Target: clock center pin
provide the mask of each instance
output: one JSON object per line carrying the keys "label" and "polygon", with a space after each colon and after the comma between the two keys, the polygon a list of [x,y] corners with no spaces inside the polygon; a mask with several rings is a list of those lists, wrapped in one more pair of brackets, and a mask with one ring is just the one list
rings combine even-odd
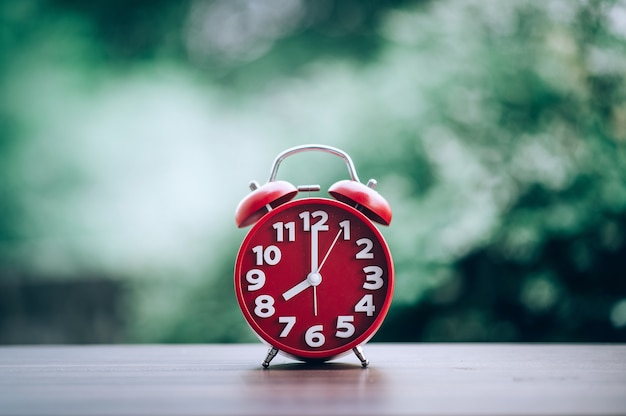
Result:
{"label": "clock center pin", "polygon": [[317,286],[321,283],[322,279],[322,275],[316,272],[312,272],[307,275],[307,279],[312,286]]}

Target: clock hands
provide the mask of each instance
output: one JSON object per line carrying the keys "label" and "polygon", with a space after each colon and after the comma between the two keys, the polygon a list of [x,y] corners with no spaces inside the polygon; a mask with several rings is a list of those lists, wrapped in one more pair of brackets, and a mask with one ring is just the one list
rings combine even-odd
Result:
{"label": "clock hands", "polygon": [[318,235],[318,227],[312,226],[310,230],[311,236],[311,272],[307,275],[306,279],[302,281],[295,286],[283,293],[282,295],[285,300],[289,300],[309,287],[314,286],[314,313],[317,317],[317,305],[316,286],[321,283],[322,277],[319,273],[318,268],[318,246],[319,242]]}
{"label": "clock hands", "polygon": [[317,231],[319,231],[312,226],[311,235],[311,240],[312,244],[311,253],[311,271],[304,280],[282,294],[283,298],[287,301],[294,297],[308,288],[312,286],[314,290],[314,313],[317,317],[317,302],[316,287],[321,283],[322,279],[320,272],[328,257],[338,240],[343,230],[341,227],[326,253],[321,263],[317,267],[318,255],[318,238]]}

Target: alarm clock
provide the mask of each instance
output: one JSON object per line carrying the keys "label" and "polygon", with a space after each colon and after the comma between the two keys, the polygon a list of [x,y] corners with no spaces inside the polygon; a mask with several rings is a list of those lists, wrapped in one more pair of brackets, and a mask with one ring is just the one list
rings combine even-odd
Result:
{"label": "alarm clock", "polygon": [[[256,335],[270,347],[262,365],[266,368],[278,352],[301,361],[326,361],[353,351],[365,368],[368,364],[361,347],[379,330],[391,304],[394,285],[394,269],[391,253],[383,236],[374,223],[389,225],[392,218],[391,206],[374,188],[377,182],[372,179],[366,185],[360,182],[351,158],[342,150],[324,145],[304,145],[285,150],[275,158],[268,181],[262,187],[255,181],[250,183],[251,192],[237,205],[234,219],[239,228],[251,226],[237,253],[234,275],[234,284],[237,300],[245,319]],[[319,151],[340,157],[346,164],[350,177],[331,186],[328,191],[332,198],[310,196],[321,189],[319,185],[295,185],[276,178],[280,163],[287,157],[308,151]]]}

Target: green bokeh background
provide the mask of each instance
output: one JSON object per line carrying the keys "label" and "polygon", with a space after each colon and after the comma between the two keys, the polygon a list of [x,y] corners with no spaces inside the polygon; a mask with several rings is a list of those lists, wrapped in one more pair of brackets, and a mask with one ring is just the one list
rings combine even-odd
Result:
{"label": "green bokeh background", "polygon": [[[374,178],[395,212],[391,226],[382,230],[394,254],[397,287],[390,313],[374,341],[459,341],[626,342],[626,1],[507,1],[239,0],[151,1],[5,0],[0,5],[0,343],[239,342],[255,341],[238,308],[231,283],[236,249],[246,233],[234,225],[234,210],[251,180],[266,181],[274,157],[286,148],[307,143],[325,143],[351,154],[362,180]],[[297,184],[319,183],[323,189],[348,175],[341,160],[322,154],[302,154],[284,161],[278,176]]]}

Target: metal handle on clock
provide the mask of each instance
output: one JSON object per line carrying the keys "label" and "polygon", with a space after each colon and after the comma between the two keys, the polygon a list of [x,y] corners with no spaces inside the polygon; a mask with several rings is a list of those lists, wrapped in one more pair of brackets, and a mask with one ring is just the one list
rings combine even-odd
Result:
{"label": "metal handle on clock", "polygon": [[275,181],[280,163],[286,158],[292,155],[303,152],[312,151],[319,151],[336,155],[344,160],[347,166],[351,179],[354,181],[360,182],[354,165],[349,155],[343,151],[334,147],[318,144],[310,144],[293,147],[288,149],[279,154],[274,160],[268,182],[272,182]]}

